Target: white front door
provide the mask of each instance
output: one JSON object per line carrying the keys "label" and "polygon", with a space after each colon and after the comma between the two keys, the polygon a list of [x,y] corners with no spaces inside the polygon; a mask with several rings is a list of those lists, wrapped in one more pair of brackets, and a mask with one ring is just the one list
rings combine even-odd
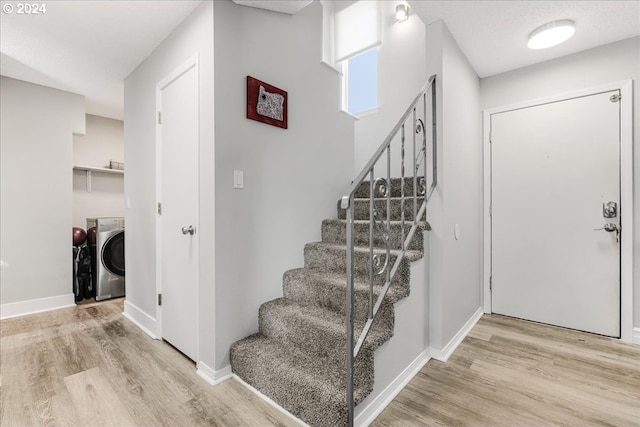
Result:
{"label": "white front door", "polygon": [[161,327],[161,337],[193,360],[197,360],[197,303],[198,259],[198,157],[199,135],[199,85],[197,57],[193,57],[158,84],[158,146],[159,150],[158,199],[159,205],[158,222],[158,254],[161,301],[160,309]]}
{"label": "white front door", "polygon": [[[620,248],[617,229],[620,223],[620,103],[611,98],[618,90],[491,114],[491,142],[492,312],[615,337],[620,337]],[[604,217],[603,204],[615,204],[616,214],[609,218]],[[609,224],[610,233],[602,228]]]}

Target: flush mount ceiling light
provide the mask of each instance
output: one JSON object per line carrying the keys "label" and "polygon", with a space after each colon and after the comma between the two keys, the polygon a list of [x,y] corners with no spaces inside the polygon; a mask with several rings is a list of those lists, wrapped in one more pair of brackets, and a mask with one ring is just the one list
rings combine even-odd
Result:
{"label": "flush mount ceiling light", "polygon": [[529,36],[527,46],[531,49],[545,49],[559,44],[569,39],[575,33],[575,25],[573,21],[569,20],[558,20],[546,24],[533,31]]}
{"label": "flush mount ceiling light", "polygon": [[402,22],[408,19],[408,7],[405,3],[401,3],[396,6],[396,9],[395,16],[398,22]]}

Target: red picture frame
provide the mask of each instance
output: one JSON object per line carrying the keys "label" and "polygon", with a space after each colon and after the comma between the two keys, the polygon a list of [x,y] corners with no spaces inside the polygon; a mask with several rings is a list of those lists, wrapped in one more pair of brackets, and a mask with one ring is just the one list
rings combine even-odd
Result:
{"label": "red picture frame", "polygon": [[288,125],[287,92],[281,89],[247,75],[247,106],[246,113],[248,119],[254,120],[282,128],[287,129]]}

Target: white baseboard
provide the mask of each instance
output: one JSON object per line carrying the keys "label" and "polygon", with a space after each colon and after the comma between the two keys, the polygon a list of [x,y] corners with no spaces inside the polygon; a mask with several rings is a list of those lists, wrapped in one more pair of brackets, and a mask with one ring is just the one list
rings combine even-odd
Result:
{"label": "white baseboard", "polygon": [[215,386],[226,380],[230,379],[232,376],[231,366],[228,365],[217,371],[207,365],[203,362],[197,362],[197,369],[196,373],[206,381],[212,386]]}
{"label": "white baseboard", "polygon": [[0,304],[0,319],[4,319],[53,310],[75,306],[74,293],[50,297],[3,304]]}
{"label": "white baseboard", "polygon": [[124,300],[124,311],[123,316],[129,320],[137,326],[143,331],[147,334],[154,339],[159,339],[154,332],[151,332],[156,330],[156,319],[152,317],[127,300]]}
{"label": "white baseboard", "polygon": [[634,327],[633,329],[633,333],[632,342],[635,344],[640,344],[640,327]]}
{"label": "white baseboard", "polygon": [[470,318],[458,332],[442,350],[431,348],[430,352],[432,358],[444,362],[446,362],[451,355],[468,334],[485,312],[481,306]]}
{"label": "white baseboard", "polygon": [[268,397],[247,383],[235,374],[232,374],[233,379],[234,379],[251,391],[270,405],[284,414],[303,427],[311,427],[299,419],[278,404]]}
{"label": "white baseboard", "polygon": [[359,412],[354,421],[354,426],[367,426],[372,423],[375,419],[393,400],[430,359],[429,349],[426,349],[385,388],[378,396]]}

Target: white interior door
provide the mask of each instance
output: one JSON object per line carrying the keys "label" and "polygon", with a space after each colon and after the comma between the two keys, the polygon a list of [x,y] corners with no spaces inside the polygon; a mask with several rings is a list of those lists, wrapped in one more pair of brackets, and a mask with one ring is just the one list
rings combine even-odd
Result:
{"label": "white interior door", "polygon": [[[491,115],[492,249],[492,312],[616,337],[620,337],[620,248],[616,231],[608,232],[602,229],[606,222],[616,228],[620,223],[620,104],[609,98],[620,91],[613,91],[499,113]],[[615,202],[618,214],[612,218],[603,217],[603,203]]]}
{"label": "white interior door", "polygon": [[198,197],[199,93],[197,60],[194,58],[183,65],[159,84],[159,122],[158,126],[159,142],[159,201],[161,208],[158,216],[160,287],[162,302],[160,307],[161,319],[161,337],[193,360],[197,359],[198,220]]}

